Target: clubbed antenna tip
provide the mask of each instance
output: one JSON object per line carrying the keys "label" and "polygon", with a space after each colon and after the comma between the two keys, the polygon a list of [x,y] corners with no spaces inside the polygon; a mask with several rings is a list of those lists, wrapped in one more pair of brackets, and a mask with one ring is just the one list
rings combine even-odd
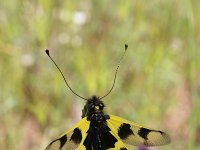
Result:
{"label": "clubbed antenna tip", "polygon": [[49,56],[49,50],[47,48],[45,51],[48,56]]}
{"label": "clubbed antenna tip", "polygon": [[125,44],[125,52],[128,48],[128,44]]}

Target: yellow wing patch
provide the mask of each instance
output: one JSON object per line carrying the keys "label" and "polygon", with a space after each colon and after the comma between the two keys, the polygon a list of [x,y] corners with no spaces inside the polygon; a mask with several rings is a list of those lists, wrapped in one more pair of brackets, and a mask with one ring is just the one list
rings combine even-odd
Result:
{"label": "yellow wing patch", "polygon": [[75,149],[82,150],[86,150],[82,143],[83,143],[87,135],[87,131],[89,128],[90,122],[85,118],[83,118],[80,122],[75,125],[75,127],[74,127],[64,134],[57,139],[53,141],[47,146],[45,150],[60,150],[64,149],[75,150]]}
{"label": "yellow wing patch", "polygon": [[108,126],[115,135],[117,134],[118,137],[125,143],[130,145],[141,146],[159,146],[163,145],[171,143],[170,142],[170,137],[165,133],[161,131],[145,128],[141,126],[134,124],[131,122],[122,118],[116,116],[110,115],[110,119],[107,120],[107,124]]}

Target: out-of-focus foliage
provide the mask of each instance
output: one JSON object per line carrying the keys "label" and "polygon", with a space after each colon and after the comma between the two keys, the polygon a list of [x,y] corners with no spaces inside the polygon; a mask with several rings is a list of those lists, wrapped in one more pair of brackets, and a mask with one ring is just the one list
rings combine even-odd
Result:
{"label": "out-of-focus foliage", "polygon": [[199,97],[200,91],[200,11],[200,5],[199,0],[182,0],[178,1],[170,0],[166,1],[162,0],[141,1],[135,0],[93,0],[72,1],[58,0],[0,0],[0,125],[0,149],[9,150],[17,149],[24,150],[42,150],[54,138],[68,129],[79,120],[84,101],[73,95],[66,87],[61,76],[44,52],[45,48],[49,48],[52,56],[63,71],[72,88],[86,98],[93,94],[102,95],[111,87],[115,68],[120,57],[123,52],[125,42],[130,45],[119,71],[114,91],[104,100],[107,106],[106,112],[120,116],[145,126],[167,131],[172,136],[172,144],[157,148],[150,148],[154,150],[161,149],[166,150],[170,149],[177,150],[187,149],[192,150],[200,149],[200,101]]}

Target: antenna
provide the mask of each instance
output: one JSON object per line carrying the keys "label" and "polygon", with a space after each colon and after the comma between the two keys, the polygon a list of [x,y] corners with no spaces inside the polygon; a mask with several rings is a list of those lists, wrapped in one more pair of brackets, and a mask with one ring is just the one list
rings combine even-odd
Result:
{"label": "antenna", "polygon": [[72,89],[69,85],[64,76],[62,72],[58,66],[55,62],[50,55],[49,51],[47,48],[45,51],[46,53],[54,64],[61,74],[67,86],[71,91],[73,93],[80,98],[85,100],[89,100],[79,95],[75,92],[74,93],[74,89],[73,91]]}
{"label": "antenna", "polygon": [[113,83],[111,89],[103,96],[99,98],[102,99],[109,95],[113,89],[115,84],[116,79],[119,67],[121,63],[126,52],[128,48],[128,46],[129,45],[125,44],[125,50],[119,61],[118,65],[115,71],[115,74]]}

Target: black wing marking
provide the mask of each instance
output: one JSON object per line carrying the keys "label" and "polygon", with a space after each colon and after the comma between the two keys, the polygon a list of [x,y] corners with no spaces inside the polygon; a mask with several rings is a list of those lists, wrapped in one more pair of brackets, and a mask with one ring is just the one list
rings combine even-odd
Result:
{"label": "black wing marking", "polygon": [[76,150],[74,149],[86,150],[85,148],[80,145],[82,144],[85,139],[87,135],[87,133],[86,133],[89,128],[90,122],[85,118],[83,118],[75,127],[70,130],[63,135],[61,136],[57,139],[53,141],[47,146],[45,150]]}
{"label": "black wing marking", "polygon": [[117,133],[117,134],[123,142],[130,145],[141,146],[158,146],[168,144],[170,143],[170,137],[165,133],[161,131],[157,130],[148,129],[141,126],[136,125],[131,122],[124,119],[116,116],[110,115],[110,119],[107,120],[107,123],[113,132]]}

